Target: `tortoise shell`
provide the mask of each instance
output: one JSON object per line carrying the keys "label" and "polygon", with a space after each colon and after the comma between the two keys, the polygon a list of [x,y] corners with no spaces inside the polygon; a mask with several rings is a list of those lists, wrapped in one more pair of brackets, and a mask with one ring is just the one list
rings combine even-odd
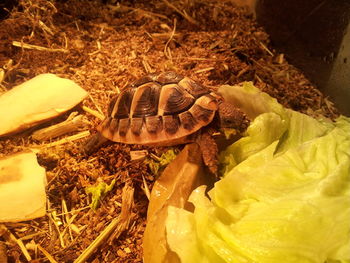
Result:
{"label": "tortoise shell", "polygon": [[221,97],[206,87],[186,77],[184,77],[173,72],[165,72],[158,75],[151,74],[141,78],[122,91],[115,97],[111,100],[108,110],[108,116],[96,129],[106,138],[112,141],[130,144],[157,145],[173,145],[186,142],[186,138],[211,122],[215,115]]}

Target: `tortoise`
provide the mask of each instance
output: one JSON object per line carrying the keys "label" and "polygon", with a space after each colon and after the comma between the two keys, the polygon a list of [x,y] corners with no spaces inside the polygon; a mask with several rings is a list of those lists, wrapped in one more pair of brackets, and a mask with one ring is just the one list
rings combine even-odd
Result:
{"label": "tortoise", "polygon": [[88,140],[84,147],[85,152],[91,153],[107,140],[129,144],[137,144],[153,146],[170,146],[192,142],[197,142],[201,150],[204,162],[212,173],[216,174],[218,163],[217,158],[218,148],[212,136],[208,133],[208,129],[203,132],[203,128],[208,126],[215,118],[220,128],[234,128],[240,131],[244,130],[247,126],[248,121],[245,114],[235,106],[226,102],[218,93],[195,81],[174,72],[170,71],[157,74],[149,74],[140,78],[126,88],[113,98],[109,104],[107,116],[97,128],[97,133]]}

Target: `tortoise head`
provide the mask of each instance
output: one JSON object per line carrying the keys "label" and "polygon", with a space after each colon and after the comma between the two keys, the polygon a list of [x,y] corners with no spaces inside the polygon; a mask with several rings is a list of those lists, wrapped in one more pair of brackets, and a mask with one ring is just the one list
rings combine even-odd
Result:
{"label": "tortoise head", "polygon": [[220,128],[231,128],[236,129],[240,131],[244,131],[247,127],[249,123],[249,121],[245,113],[237,107],[234,105],[224,101],[222,101],[219,105],[218,110],[219,122]]}

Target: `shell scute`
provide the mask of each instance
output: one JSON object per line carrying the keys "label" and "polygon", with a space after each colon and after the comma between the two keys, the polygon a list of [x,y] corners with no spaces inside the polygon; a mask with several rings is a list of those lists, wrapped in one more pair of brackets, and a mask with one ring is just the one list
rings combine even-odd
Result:
{"label": "shell scute", "polygon": [[171,135],[175,134],[178,130],[180,126],[180,123],[177,115],[173,116],[174,115],[165,115],[164,117],[163,115],[163,120],[165,132]]}
{"label": "shell scute", "polygon": [[163,129],[163,124],[161,116],[157,116],[159,115],[155,116],[149,116],[145,118],[145,124],[147,132],[152,133],[150,134],[155,134]]}
{"label": "shell scute", "polygon": [[119,131],[118,130],[119,123],[118,119],[112,118],[111,119],[109,123],[109,130],[111,134],[113,134]]}
{"label": "shell scute", "polygon": [[[185,111],[191,107],[195,101],[195,99],[187,92],[181,88],[176,84],[169,84],[171,85],[167,85],[163,86],[161,93],[160,104],[160,109],[162,109],[164,115],[170,115]],[[162,114],[162,112],[159,113]]]}
{"label": "shell scute", "polygon": [[135,91],[135,89],[125,89],[127,90],[123,90],[119,95],[117,99],[111,115],[114,118],[120,119],[129,117],[131,105]]}
{"label": "shell scute", "polygon": [[137,117],[150,116],[157,115],[158,109],[158,105],[160,93],[161,86],[154,83],[148,83],[150,84],[145,84],[138,88],[135,93],[134,95],[133,102],[131,108],[132,113],[132,117]]}
{"label": "shell scute", "polygon": [[184,128],[185,129],[189,131],[193,129],[197,123],[197,122],[194,118],[190,111],[186,111],[184,112],[179,114],[179,118],[181,123]]}
{"label": "shell scute", "polygon": [[213,110],[209,109],[207,109],[197,104],[195,104],[191,109],[192,114],[194,117],[194,118],[203,122],[208,122],[213,113]]}
{"label": "shell scute", "polygon": [[[125,137],[129,129],[130,121],[129,117],[124,119],[120,119],[119,121],[119,136],[121,137]],[[118,133],[115,133],[116,136]]]}
{"label": "shell scute", "polygon": [[167,71],[169,72],[164,72],[158,75],[154,80],[163,85],[168,84],[177,83],[183,79],[183,76],[172,71]]}
{"label": "shell scute", "polygon": [[187,92],[189,92],[193,97],[197,98],[203,95],[210,93],[210,90],[204,86],[186,77],[187,78],[184,78],[178,83],[180,87],[184,88]]}
{"label": "shell scute", "polygon": [[135,135],[138,136],[141,134],[141,130],[143,125],[143,118],[131,118],[130,125],[131,132]]}
{"label": "shell scute", "polygon": [[131,87],[136,88],[146,83],[152,82],[156,81],[157,75],[158,74],[152,73],[150,74],[149,74],[138,79],[131,84]]}

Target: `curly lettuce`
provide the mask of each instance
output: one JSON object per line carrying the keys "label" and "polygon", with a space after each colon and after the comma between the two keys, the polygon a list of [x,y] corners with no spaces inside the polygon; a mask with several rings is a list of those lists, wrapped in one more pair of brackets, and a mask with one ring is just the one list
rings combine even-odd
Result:
{"label": "curly lettuce", "polygon": [[318,120],[298,112],[283,108],[278,102],[255,88],[251,83],[242,86],[224,87],[220,89],[227,99],[244,108],[244,100],[248,100],[251,107],[256,107],[251,111],[253,120],[244,137],[237,141],[223,152],[221,158],[225,166],[224,175],[206,195],[205,186],[198,187],[191,195],[190,200],[195,207],[193,212],[173,207],[169,207],[166,225],[168,243],[171,250],[175,252],[183,263],[192,262],[227,262],[244,263],[248,262],[271,263],[277,262],[320,263],[350,262],[350,119],[344,116],[339,117],[336,121]]}

